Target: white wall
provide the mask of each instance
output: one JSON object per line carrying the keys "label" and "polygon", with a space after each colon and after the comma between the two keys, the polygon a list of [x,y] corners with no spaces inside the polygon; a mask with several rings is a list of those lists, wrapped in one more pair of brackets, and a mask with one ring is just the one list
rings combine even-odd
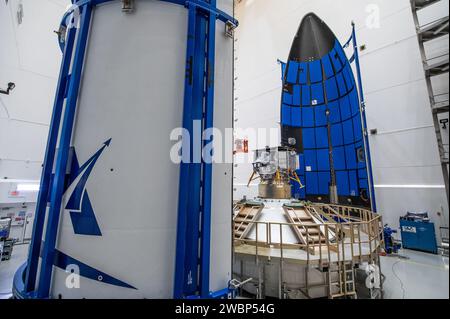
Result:
{"label": "white wall", "polygon": [[[444,210],[448,222],[448,207],[440,165],[438,152],[416,34],[409,0],[236,0],[236,14],[241,26],[236,30],[235,95],[235,126],[243,128],[254,127],[263,128],[278,127],[281,91],[280,70],[277,59],[286,60],[295,34],[303,16],[312,11],[319,15],[333,30],[343,44],[349,37],[351,30],[351,20],[355,21],[360,45],[365,44],[367,48],[361,52],[361,59],[369,129],[376,128],[380,134],[370,137],[378,206],[386,222],[396,227],[400,216],[409,211],[428,211],[438,226],[442,223],[436,212]],[[236,200],[245,195],[251,197],[256,195],[256,184],[247,189],[246,185],[252,169],[250,164],[236,164],[234,194]],[[424,24],[448,13],[448,1],[444,1],[442,5],[427,11],[420,18]],[[376,4],[380,11],[380,28],[369,28],[366,24],[368,4]],[[428,52],[437,55],[448,48],[448,38],[431,45]],[[448,92],[448,77],[442,77],[436,81],[441,92]]]}
{"label": "white wall", "polygon": [[[15,82],[16,88],[9,96],[0,94],[0,179],[40,180],[41,166],[43,160],[57,79],[61,57],[56,35],[53,31],[58,29],[61,18],[70,0],[9,0],[0,2],[0,87],[5,88],[8,82]],[[17,11],[21,4],[23,8],[23,19],[20,25],[17,18]]]}
{"label": "white wall", "polygon": [[[69,0],[10,0],[0,2],[0,87],[4,88],[8,82],[14,82],[16,87],[9,96],[0,94],[0,218],[13,213],[16,218],[19,212],[26,211],[26,215],[31,217],[34,213],[37,191],[17,192],[17,185],[26,182],[32,181],[36,182],[40,179],[41,167],[43,161],[54,96],[61,57],[56,35],[53,31],[58,29],[60,20]],[[10,237],[20,241],[31,236],[33,218],[28,217],[29,222],[26,228],[18,222],[13,223],[11,230]],[[17,12],[21,4],[23,8],[23,18],[20,24],[17,18]]]}

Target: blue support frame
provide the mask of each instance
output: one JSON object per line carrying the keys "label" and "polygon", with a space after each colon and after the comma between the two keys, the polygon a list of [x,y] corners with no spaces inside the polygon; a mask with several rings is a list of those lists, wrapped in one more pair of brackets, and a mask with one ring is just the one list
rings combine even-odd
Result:
{"label": "blue support frame", "polygon": [[[201,248],[201,263],[200,267],[201,271],[200,290],[200,294],[204,299],[210,296],[209,286],[210,272],[210,260],[211,226],[211,212],[212,190],[212,158],[208,158],[207,154],[205,154],[207,162],[204,165],[204,181],[202,199],[203,215],[201,229],[202,229]],[[214,98],[215,52],[215,44],[216,24],[214,16],[210,15],[208,23],[207,56],[207,81],[206,86],[207,92],[206,97],[205,120],[205,130],[213,128],[214,112]],[[216,6],[216,0],[210,0],[212,6]],[[213,143],[213,137],[211,137],[209,143]],[[212,157],[214,154],[208,154]]]}
{"label": "blue support frame", "polygon": [[28,293],[35,289],[37,271],[41,247],[41,243],[49,192],[54,162],[63,106],[66,97],[65,95],[69,79],[69,70],[72,58],[72,54],[76,31],[75,29],[69,30],[59,77],[56,93],[46,150],[42,174],[40,184],[40,191],[38,195],[33,229],[33,233],[27,262],[27,268],[25,282],[25,292]]}
{"label": "blue support frame", "polygon": [[[71,0],[74,6],[65,13],[61,24],[59,42],[63,56],[41,180],[29,256],[26,264],[19,269],[24,278],[24,286],[18,292],[23,297],[49,298],[55,252],[63,193],[75,114],[90,26],[92,10],[95,6],[113,0]],[[213,293],[209,292],[211,216],[212,163],[203,161],[199,164],[181,162],[178,225],[174,298],[222,298],[233,292],[229,288]],[[201,121],[201,129],[213,128],[215,44],[216,20],[231,24],[236,28],[238,23],[234,18],[216,8],[216,0],[159,0],[185,6],[189,12],[185,90],[183,120],[183,127],[190,133],[191,139],[183,137],[183,146],[193,150],[193,120]],[[80,11],[80,29],[72,26],[65,33],[67,19],[77,7]],[[36,284],[39,256],[42,257],[38,286],[36,291]],[[42,240],[47,207],[49,207],[44,244]],[[202,158],[201,154],[192,154],[190,159]],[[57,157],[54,177],[52,171],[55,163],[55,153]],[[65,100],[66,106],[62,115]]]}
{"label": "blue support frame", "polygon": [[82,7],[80,14],[80,27],[77,38],[77,42],[68,89],[66,106],[64,112],[64,117],[62,125],[55,175],[52,187],[45,240],[45,244],[42,253],[42,258],[41,269],[37,294],[37,298],[45,298],[49,297],[50,288],[58,229],[61,209],[61,205],[63,194],[72,133],[77,102],[81,79],[82,71],[90,25],[92,9],[92,5],[88,4]]}
{"label": "blue support frame", "polygon": [[[188,8],[188,26],[186,70],[184,98],[183,123],[183,128],[189,132],[190,136],[183,136],[182,147],[183,159],[180,165],[179,194],[178,210],[177,233],[176,258],[175,270],[174,293],[174,298],[178,299],[183,297],[185,272],[186,248],[187,225],[188,219],[187,211],[188,207],[188,193],[190,173],[190,163],[192,156],[190,150],[191,146],[192,118],[192,105],[193,83],[193,57],[195,53],[195,33],[196,25],[195,21],[196,11],[196,7],[192,6]],[[184,150],[189,150],[190,157],[188,163],[184,162],[185,157]]]}
{"label": "blue support frame", "polygon": [[[205,50],[204,43],[201,38],[205,33],[205,25],[202,17],[198,15],[197,7],[193,4],[188,7],[189,12],[188,45],[187,58],[184,115],[183,120],[184,127],[189,133],[189,139],[183,139],[183,146],[190,150],[189,162],[182,166],[180,176],[184,178],[179,183],[179,197],[183,204],[178,211],[178,217],[186,221],[184,226],[179,224],[177,239],[177,254],[184,256],[184,260],[177,260],[175,272],[175,283],[174,298],[195,294],[198,289],[197,283],[198,279],[198,243],[200,230],[198,213],[200,209],[201,169],[199,154],[194,152],[199,148],[195,143],[198,138],[199,130],[201,135],[202,127],[198,127],[198,121],[202,122],[203,112],[203,97],[204,75],[204,58],[202,61],[202,55]],[[193,121],[197,121],[196,126]]]}
{"label": "blue support frame", "polygon": [[[210,265],[211,214],[212,174],[212,158],[202,156],[202,150],[207,143],[213,143],[212,137],[201,145],[196,145],[200,135],[205,130],[213,127],[214,109],[214,77],[215,55],[216,13],[216,0],[208,1],[188,2],[189,16],[186,79],[185,88],[185,102],[183,118],[184,128],[189,132],[190,138],[183,138],[183,148],[191,150],[190,163],[182,162],[180,176],[177,247],[174,289],[174,298],[213,298],[217,295],[211,293],[209,289]],[[201,121],[201,132],[197,132],[198,126],[192,125],[193,121]],[[237,21],[229,21],[236,25]]]}
{"label": "blue support frame", "polygon": [[359,56],[359,50],[357,42],[356,34],[355,23],[352,23],[352,37],[351,39],[354,51],[354,55],[353,57],[355,64],[357,75],[358,84],[360,101],[361,109],[361,113],[363,125],[363,130],[364,141],[366,153],[366,160],[368,173],[368,177],[370,193],[370,199],[371,203],[372,211],[377,212],[377,207],[376,203],[375,190],[373,178],[373,172],[371,156],[369,138],[367,126],[367,122],[366,113],[364,91],[363,91],[361,71]]}

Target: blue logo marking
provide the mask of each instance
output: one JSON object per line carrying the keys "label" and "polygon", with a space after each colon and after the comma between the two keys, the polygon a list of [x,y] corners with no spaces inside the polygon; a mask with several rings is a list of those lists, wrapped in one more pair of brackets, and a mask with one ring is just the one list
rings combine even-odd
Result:
{"label": "blue logo marking", "polygon": [[82,262],[70,256],[65,254],[60,251],[56,250],[55,253],[54,265],[61,269],[66,270],[69,265],[77,265],[80,271],[79,275],[86,278],[99,282],[115,286],[137,290],[138,289],[129,284],[109,275]]}
{"label": "blue logo marking", "polygon": [[86,189],[86,184],[93,169],[97,161],[105,149],[110,146],[111,140],[109,138],[103,145],[89,160],[80,167],[78,161],[75,150],[74,151],[72,159],[71,172],[67,189],[66,190],[66,196],[70,196],[65,208],[65,209],[69,211],[73,227],[75,234],[81,235],[98,236],[102,236],[102,234],[96,218],[94,212],[93,208]]}
{"label": "blue logo marking", "polygon": [[[78,266],[79,270],[79,275],[86,278],[99,282],[115,286],[137,290],[138,289],[131,285],[112,276],[78,260],[62,252],[55,248],[55,254],[53,262],[53,265],[63,270],[67,270],[68,265],[74,265]],[[41,250],[40,255],[42,258],[42,253],[45,242],[43,241],[41,246]]]}

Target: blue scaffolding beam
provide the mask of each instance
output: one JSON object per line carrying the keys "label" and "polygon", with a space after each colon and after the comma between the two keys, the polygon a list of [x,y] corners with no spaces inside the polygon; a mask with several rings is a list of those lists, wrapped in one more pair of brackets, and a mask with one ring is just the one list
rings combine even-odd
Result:
{"label": "blue scaffolding beam", "polygon": [[352,34],[350,38],[344,46],[345,47],[349,46],[351,42],[354,53],[350,59],[350,63],[355,62],[355,67],[356,69],[360,102],[361,115],[362,119],[363,127],[363,133],[365,148],[365,152],[367,167],[369,187],[371,208],[373,212],[377,212],[375,189],[373,175],[373,171],[371,155],[369,139],[369,134],[367,126],[366,106],[364,93],[362,81],[361,69],[359,55],[359,50],[357,42],[355,23],[352,21]]}

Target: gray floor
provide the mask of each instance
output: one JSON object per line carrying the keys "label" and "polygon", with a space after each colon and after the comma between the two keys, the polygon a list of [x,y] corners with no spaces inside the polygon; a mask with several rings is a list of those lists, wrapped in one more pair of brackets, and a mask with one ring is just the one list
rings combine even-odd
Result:
{"label": "gray floor", "polygon": [[22,245],[15,245],[13,248],[13,252],[10,260],[6,261],[0,261],[0,299],[7,299],[11,296],[11,292],[13,280],[14,275],[18,267],[22,265],[26,261],[28,250],[29,244],[24,244]]}
{"label": "gray floor", "polygon": [[[399,255],[408,258],[390,257],[382,257],[381,264],[381,271],[386,277],[384,285],[384,299],[449,299],[449,259],[440,256],[408,250],[401,250]],[[0,262],[0,299],[9,298],[14,274],[16,270],[26,259],[28,249],[28,245],[15,245],[11,260]]]}
{"label": "gray floor", "polygon": [[399,255],[409,259],[394,257],[382,257],[381,262],[381,271],[386,277],[384,285],[384,299],[449,299],[449,259],[445,257],[409,250],[400,250]]}

